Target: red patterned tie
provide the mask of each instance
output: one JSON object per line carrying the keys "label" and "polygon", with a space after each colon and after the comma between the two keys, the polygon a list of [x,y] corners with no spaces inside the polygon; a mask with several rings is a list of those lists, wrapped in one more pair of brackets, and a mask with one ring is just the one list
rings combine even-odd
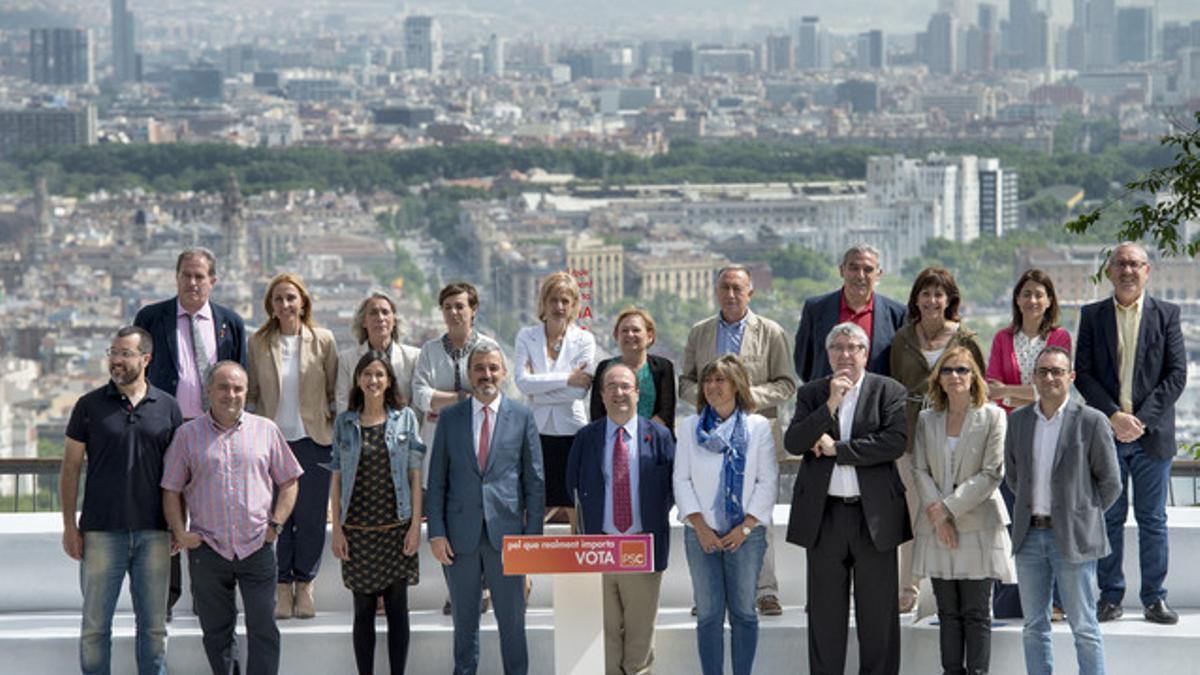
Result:
{"label": "red patterned tie", "polygon": [[630,478],[629,455],[627,445],[624,439],[625,428],[618,428],[613,450],[613,486],[612,490],[613,498],[612,512],[614,524],[618,531],[625,532],[629,530],[632,525],[632,516]]}
{"label": "red patterned tie", "polygon": [[478,457],[480,472],[484,473],[486,469],[490,440],[489,417],[489,407],[483,406],[483,419],[479,436],[479,442]]}

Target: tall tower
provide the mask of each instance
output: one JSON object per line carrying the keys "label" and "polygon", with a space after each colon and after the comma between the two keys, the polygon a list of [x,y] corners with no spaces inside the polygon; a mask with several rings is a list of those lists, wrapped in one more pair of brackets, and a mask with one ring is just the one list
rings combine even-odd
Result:
{"label": "tall tower", "polygon": [[112,52],[113,72],[115,80],[119,82],[132,82],[138,80],[134,28],[134,16],[127,8],[126,0],[112,0],[111,20]]}
{"label": "tall tower", "polygon": [[32,82],[44,84],[92,84],[94,80],[93,51],[90,31],[86,29],[72,28],[36,28],[30,30],[30,78]]}
{"label": "tall tower", "polygon": [[221,225],[225,247],[224,255],[227,267],[233,275],[245,273],[247,268],[247,249],[246,244],[247,234],[243,214],[243,197],[235,171],[231,169],[228,173],[222,196]]}
{"label": "tall tower", "polygon": [[410,16],[405,19],[403,29],[405,53],[405,67],[409,69],[424,70],[434,75],[440,70],[442,59],[442,36],[440,24],[435,18],[428,16]]}

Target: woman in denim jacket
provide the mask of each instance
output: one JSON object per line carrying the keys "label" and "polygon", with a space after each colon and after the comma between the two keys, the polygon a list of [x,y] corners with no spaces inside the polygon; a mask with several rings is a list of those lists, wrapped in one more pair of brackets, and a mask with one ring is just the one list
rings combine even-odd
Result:
{"label": "woman in denim jacket", "polygon": [[418,418],[404,401],[387,354],[372,349],[362,356],[354,371],[347,409],[334,422],[331,470],[332,552],[342,563],[344,585],[352,591],[354,600],[353,641],[358,673],[373,673],[375,642],[375,613],[377,598],[382,597],[388,623],[387,644],[392,673],[404,673],[409,641],[407,586],[417,584],[419,572],[420,515],[422,511],[421,468],[425,447],[420,439]]}

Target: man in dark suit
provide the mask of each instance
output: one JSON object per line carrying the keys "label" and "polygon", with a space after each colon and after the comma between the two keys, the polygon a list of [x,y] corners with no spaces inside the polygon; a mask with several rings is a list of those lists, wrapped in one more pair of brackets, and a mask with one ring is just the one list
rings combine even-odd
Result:
{"label": "man in dark suit", "polygon": [[810,298],[805,302],[795,338],[794,357],[796,372],[801,382],[805,383],[831,375],[828,356],[825,352],[825,339],[835,324],[851,321],[859,325],[869,337],[870,347],[866,371],[888,376],[890,347],[894,334],[903,324],[906,312],[904,305],[875,292],[875,288],[882,275],[879,252],[870,245],[860,244],[852,247],[845,252],[838,270],[844,281],[842,288],[827,294]]}
{"label": "man in dark suit", "polygon": [[577,432],[568,458],[567,489],[578,505],[583,532],[587,534],[624,534],[647,533],[654,535],[654,572],[603,575],[606,672],[613,675],[651,673],[654,657],[654,631],[663,570],[667,567],[673,488],[674,441],[666,428],[637,415],[638,379],[631,369],[618,361],[610,365],[599,383],[607,416],[597,419]]}
{"label": "man in dark suit", "polygon": [[1039,401],[1014,411],[1009,417],[1005,448],[1005,480],[1015,495],[1012,534],[1012,542],[1025,621],[1023,640],[1027,673],[1049,673],[1053,671],[1053,651],[1051,647],[1051,587],[1057,584],[1076,646],[1078,672],[1084,674],[1104,673],[1103,640],[1095,612],[1096,561],[1110,551],[1103,513],[1117,498],[1121,490],[1111,431],[1102,413],[1069,399],[1072,372],[1069,353],[1060,346],[1049,346],[1037,357],[1033,378]]}
{"label": "man in dark suit", "polygon": [[1107,274],[1114,288],[1113,298],[1086,305],[1081,310],[1076,353],[1076,386],[1089,405],[1107,415],[1114,435],[1123,492],[1106,514],[1107,530],[1112,552],[1098,563],[1098,581],[1101,592],[1097,610],[1100,622],[1119,618],[1123,612],[1121,606],[1126,587],[1123,571],[1123,533],[1128,511],[1128,482],[1132,477],[1134,514],[1137,521],[1141,578],[1140,598],[1146,621],[1174,625],[1179,617],[1167,604],[1163,585],[1168,569],[1168,539],[1166,506],[1172,461],[1176,452],[1174,404],[1185,387],[1187,376],[1186,354],[1178,306],[1155,298],[1144,292],[1151,273],[1147,253],[1140,245],[1126,241],[1115,248],[1107,264]]}
{"label": "man in dark suit", "polygon": [[803,457],[794,490],[786,541],[807,548],[808,622],[809,671],[817,675],[842,675],[845,663],[851,571],[853,580],[861,674],[896,675],[900,666],[897,547],[913,536],[896,460],[904,453],[906,436],[905,408],[906,388],[890,378],[867,372],[868,339],[863,329],[853,322],[836,324],[824,341],[833,375],[808,383],[798,391],[795,413],[785,436],[786,451]]}
{"label": "man in dark suit", "polygon": [[[185,421],[202,416],[207,408],[203,383],[206,369],[216,362],[230,360],[246,366],[246,339],[243,319],[235,312],[209,300],[210,293],[217,282],[215,255],[207,248],[197,247],[184,250],[177,258],[176,267],[177,296],[142,308],[137,312],[133,324],[149,332],[158,351],[146,369],[146,377],[152,385],[175,396]],[[171,559],[171,565],[167,620],[171,620],[173,608],[181,594],[181,574],[179,556],[177,552]]]}
{"label": "man in dark suit", "polygon": [[434,437],[425,506],[429,539],[434,557],[446,566],[454,628],[454,674],[473,675],[478,668],[481,577],[486,577],[498,626],[504,674],[523,675],[528,671],[528,653],[525,632],[524,575],[504,576],[502,561],[504,535],[541,535],[545,505],[545,488],[541,447],[533,415],[527,407],[501,396],[499,387],[507,373],[502,353],[494,343],[481,343],[467,358],[473,396],[442,410]]}

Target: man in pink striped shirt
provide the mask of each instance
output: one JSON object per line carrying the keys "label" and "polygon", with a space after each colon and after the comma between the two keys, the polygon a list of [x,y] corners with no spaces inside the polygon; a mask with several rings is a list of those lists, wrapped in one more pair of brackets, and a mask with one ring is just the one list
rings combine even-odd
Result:
{"label": "man in pink striped shirt", "polygon": [[[275,424],[267,418],[244,412],[247,383],[246,371],[235,361],[221,361],[207,373],[205,385],[211,405],[208,413],[180,426],[166,454],[162,481],[164,514],[179,548],[188,550],[189,571],[195,607],[204,634],[203,643],[213,673],[237,672],[235,632],[237,617],[233,586],[241,586],[248,642],[247,675],[267,675],[279,672],[280,635],[274,619],[276,563],[274,541],[293,508],[298,491],[297,477],[304,473]],[[189,527],[182,504],[185,498],[191,519]],[[273,488],[279,489],[272,508]]]}

